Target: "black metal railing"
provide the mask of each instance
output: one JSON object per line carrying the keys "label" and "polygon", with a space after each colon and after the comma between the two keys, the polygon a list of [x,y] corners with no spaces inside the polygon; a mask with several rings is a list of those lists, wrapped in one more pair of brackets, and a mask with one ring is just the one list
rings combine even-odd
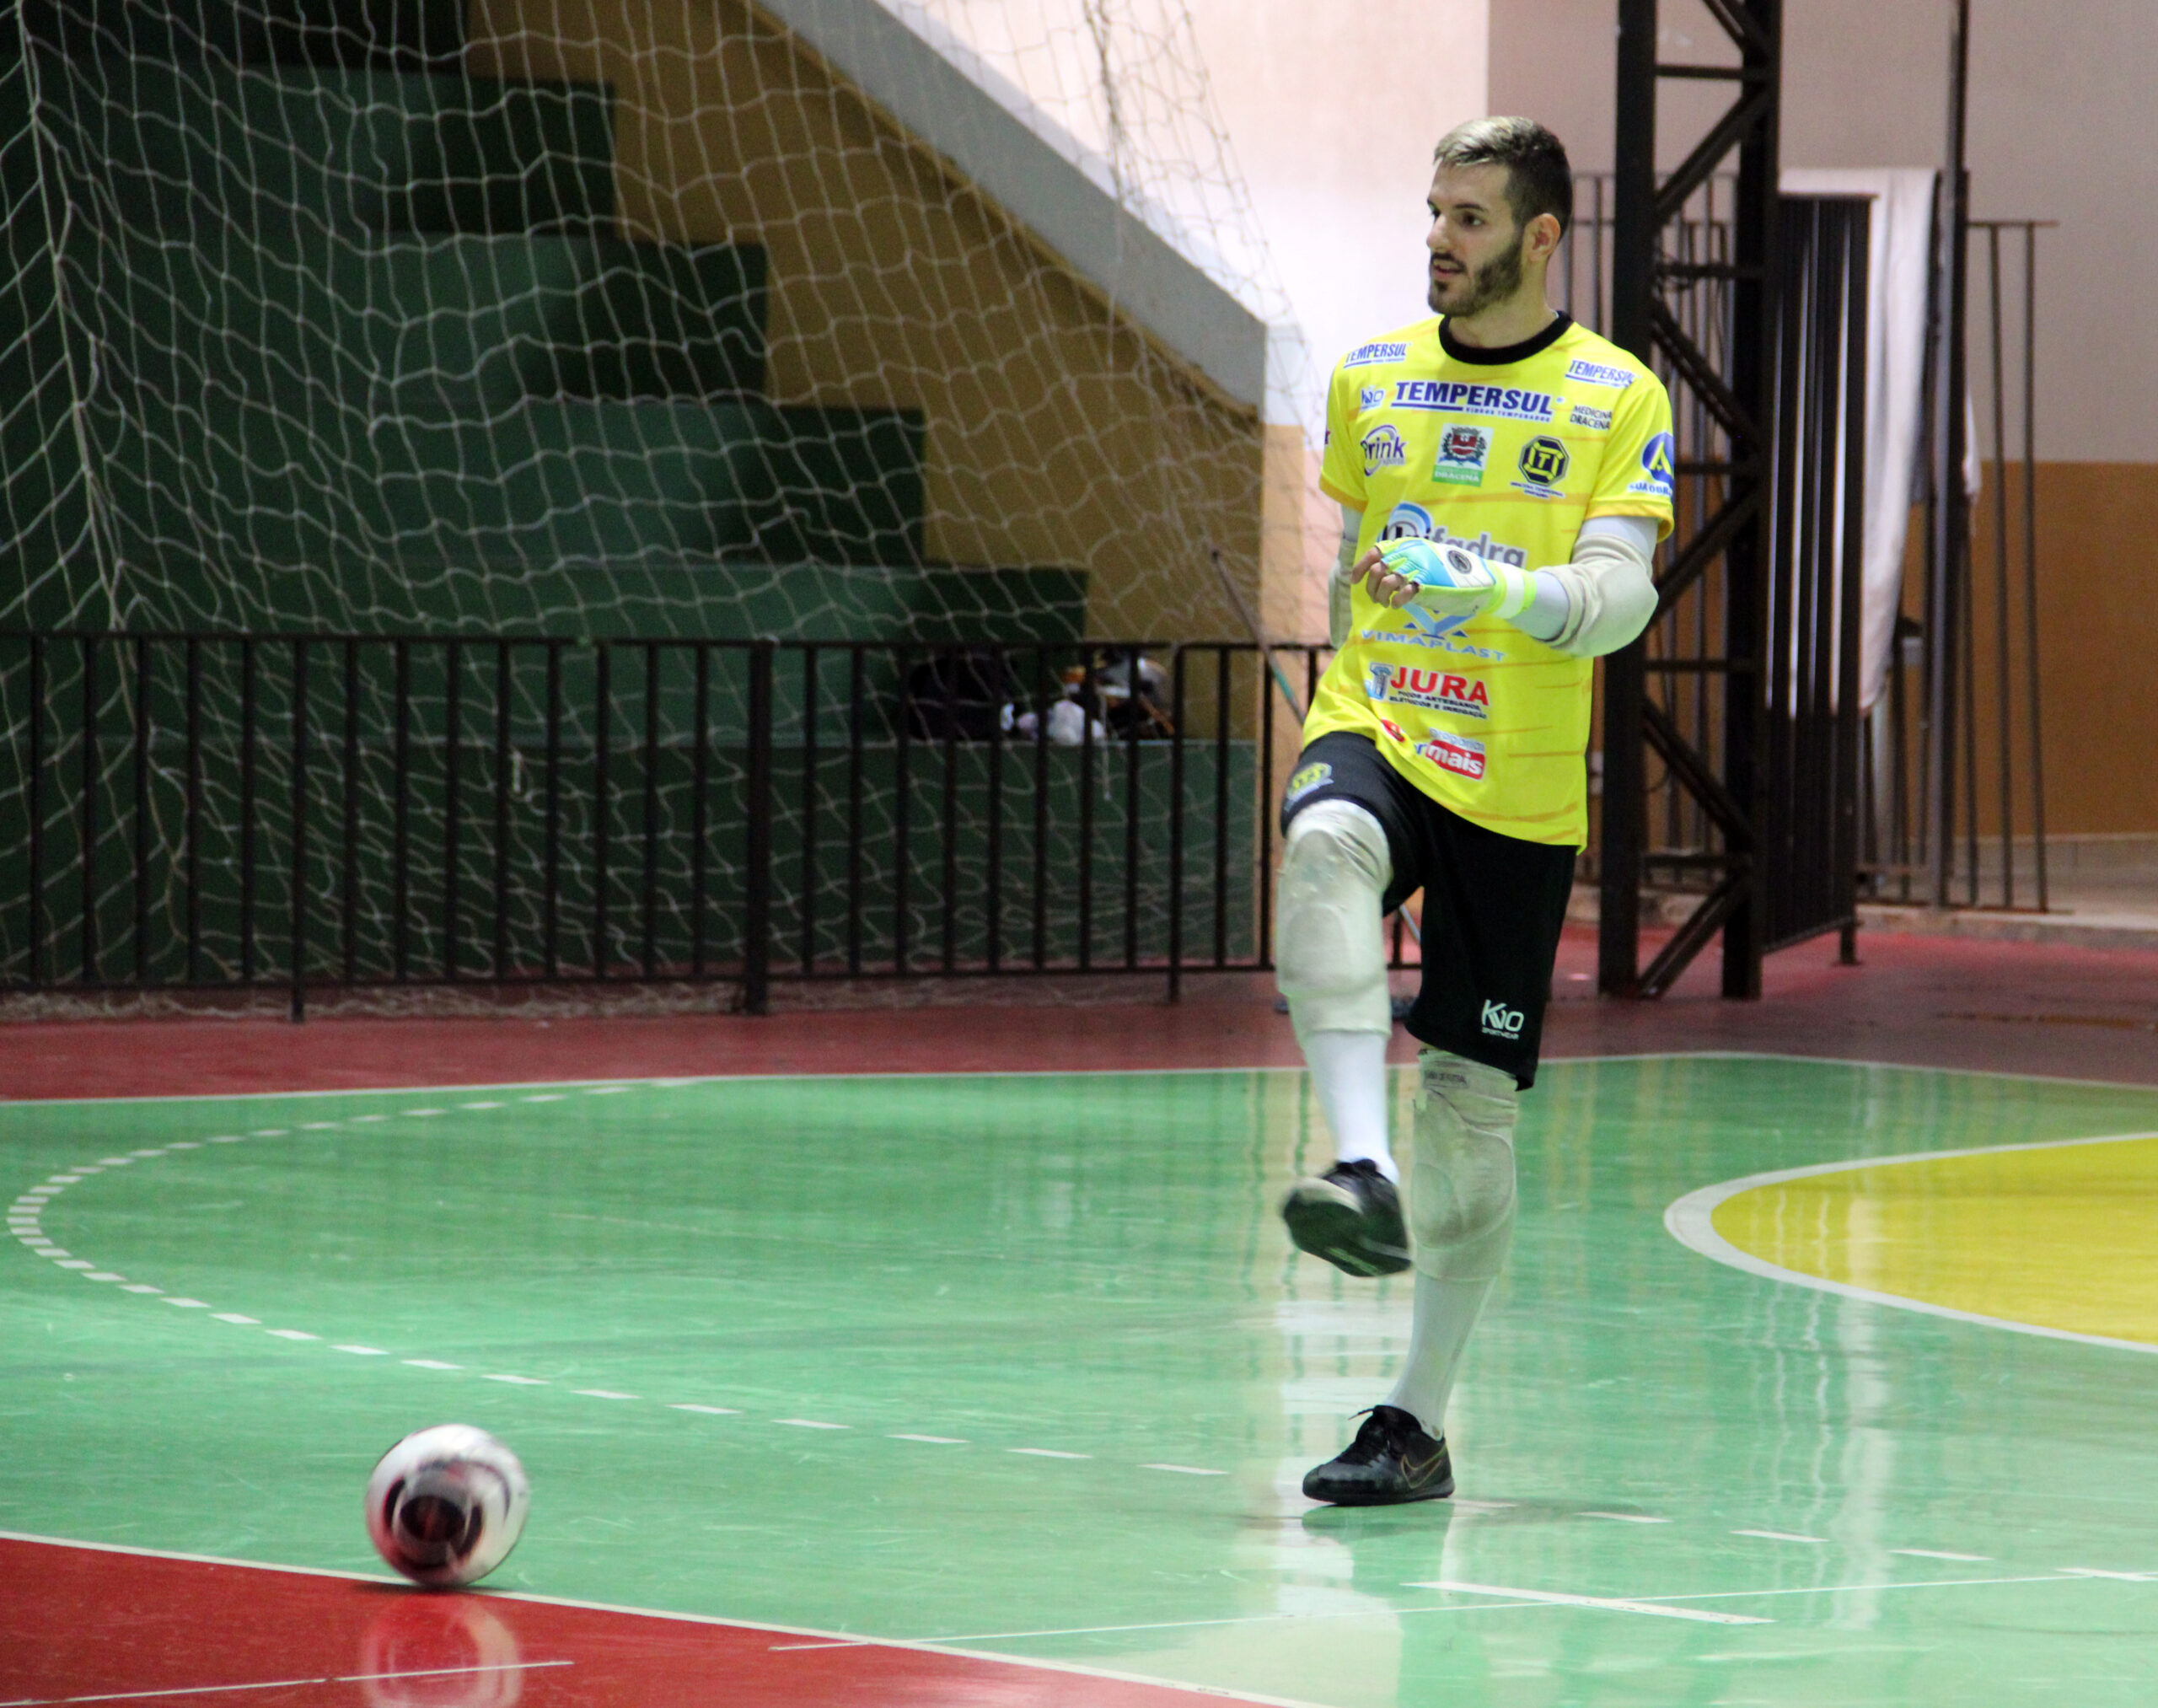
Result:
{"label": "black metal railing", "polygon": [[[2055,221],[1963,219],[1964,255],[1983,287],[1942,305],[1922,427],[1927,529],[1919,610],[1899,614],[1885,681],[1865,722],[1860,873],[1872,900],[1949,907],[2047,910],[2050,900],[2038,641],[2038,551],[2036,443],[2037,234]],[[1950,344],[1974,357],[1958,365],[1981,437],[1981,491],[1965,491],[1964,405],[1946,393]],[[1945,230],[1956,214],[1946,196],[1936,225]],[[1946,323],[1960,303],[1962,324]],[[1936,229],[1935,246],[1955,249]]]}
{"label": "black metal railing", "polygon": [[[284,989],[297,1017],[314,989],[733,980],[755,1012],[776,981],[1069,972],[1154,974],[1175,994],[1185,971],[1267,967],[1276,776],[1294,742],[1251,643],[931,644],[79,632],[0,634],[0,990]],[[1311,682],[1321,661],[1313,648],[1275,647]]]}

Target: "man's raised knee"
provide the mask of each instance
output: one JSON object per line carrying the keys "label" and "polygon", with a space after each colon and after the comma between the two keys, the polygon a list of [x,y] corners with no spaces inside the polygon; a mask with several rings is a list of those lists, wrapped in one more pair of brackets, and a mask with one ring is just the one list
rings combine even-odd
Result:
{"label": "man's raised knee", "polygon": [[1334,799],[1315,803],[1293,818],[1286,833],[1276,910],[1275,956],[1277,979],[1299,1035],[1322,1030],[1391,1033],[1392,1022],[1381,921],[1382,899],[1392,871],[1385,831],[1373,814],[1350,801]]}

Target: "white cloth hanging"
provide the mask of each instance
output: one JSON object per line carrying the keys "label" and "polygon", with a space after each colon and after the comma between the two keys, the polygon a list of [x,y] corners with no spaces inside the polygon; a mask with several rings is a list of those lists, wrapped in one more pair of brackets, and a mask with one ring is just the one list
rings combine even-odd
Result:
{"label": "white cloth hanging", "polygon": [[1785,194],[1871,196],[1866,448],[1860,675],[1861,709],[1871,709],[1885,685],[1901,594],[1904,553],[1924,411],[1923,393],[1936,169],[1790,169],[1780,175]]}

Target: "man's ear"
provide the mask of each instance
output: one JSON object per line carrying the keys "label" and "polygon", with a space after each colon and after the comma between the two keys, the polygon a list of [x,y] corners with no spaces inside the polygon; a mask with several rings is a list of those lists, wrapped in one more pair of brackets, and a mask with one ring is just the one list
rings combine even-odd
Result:
{"label": "man's ear", "polygon": [[1559,220],[1554,214],[1545,212],[1537,216],[1529,223],[1527,235],[1530,252],[1540,259],[1549,259],[1561,244],[1564,234]]}

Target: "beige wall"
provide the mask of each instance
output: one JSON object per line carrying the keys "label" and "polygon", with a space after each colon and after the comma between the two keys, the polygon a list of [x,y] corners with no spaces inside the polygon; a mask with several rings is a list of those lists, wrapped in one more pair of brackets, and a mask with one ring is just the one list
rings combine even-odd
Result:
{"label": "beige wall", "polygon": [[[2158,6],[2150,0],[1973,0],[1968,158],[1977,217],[2056,218],[2061,228],[2041,237],[2039,459],[2087,463],[2158,462],[2158,389],[2142,378],[2158,369],[2158,320],[2142,309],[2158,278],[2158,254],[2137,214],[2158,199],[2158,148],[2152,148],[2152,68],[2158,66]],[[1945,159],[1949,0],[1787,0],[1782,153],[1786,166],[1938,165]],[[1608,169],[1613,154],[1615,0],[1491,0],[1490,99],[1495,110],[1530,111],[1559,131],[1581,169]],[[1663,0],[1661,51],[1667,58],[1732,56],[1696,0]],[[1713,91],[1666,85],[1661,148],[1667,165],[1690,143],[1716,99]]]}
{"label": "beige wall", "polygon": [[1216,105],[1319,374],[1365,337],[1425,314],[1422,246],[1431,148],[1444,131],[1485,110],[1487,0],[1367,0],[1367,3],[1315,7],[1305,0],[1190,0],[1191,14]]}
{"label": "beige wall", "polygon": [[1213,538],[1255,591],[1259,572],[1262,445],[1258,412],[1228,400],[1131,327],[1017,227],[903,135],[813,55],[740,0],[472,0],[472,65],[480,73],[604,81],[616,94],[616,190],[625,235],[680,242],[749,241],[765,246],[769,263],[770,390],[777,402],[914,406],[927,416],[928,552],[961,565],[1069,565],[1092,572],[1092,626],[1117,635],[1237,632],[1195,539]]}

